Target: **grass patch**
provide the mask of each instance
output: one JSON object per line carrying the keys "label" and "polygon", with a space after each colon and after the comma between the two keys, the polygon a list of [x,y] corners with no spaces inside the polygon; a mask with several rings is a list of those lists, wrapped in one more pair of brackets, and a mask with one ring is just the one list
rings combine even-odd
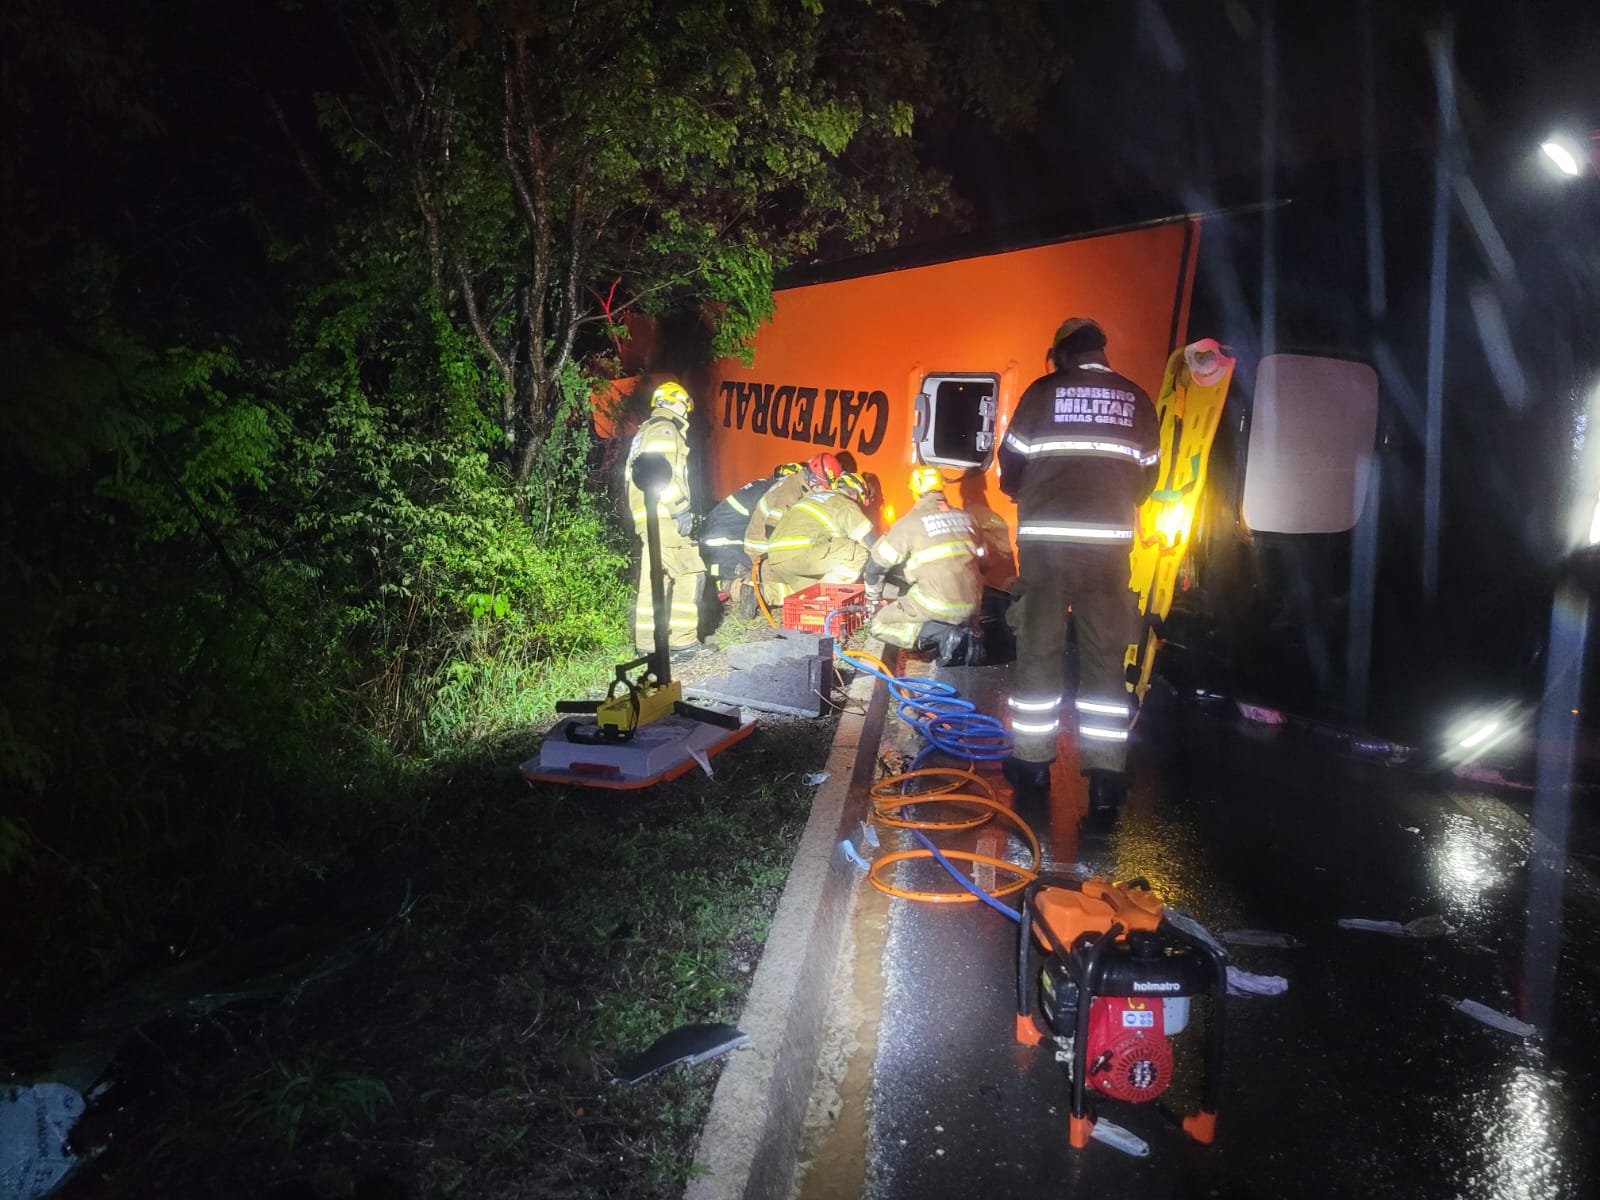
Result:
{"label": "grass patch", "polygon": [[507,767],[532,749],[514,742],[458,767],[432,796],[427,868],[406,882],[416,900],[367,960],[298,1000],[249,1017],[235,1015],[226,1039],[191,1030],[163,1050],[162,1072],[181,1084],[82,1174],[69,1195],[261,1195],[291,1181],[341,1196],[374,1174],[398,1183],[408,1197],[654,1197],[681,1193],[720,1063],[668,1071],[630,1089],[609,1083],[615,1063],[681,1023],[737,1020],[815,790],[804,778],[826,759],[831,721],[770,723],[718,760],[716,779],[695,774],[638,795],[524,784]]}

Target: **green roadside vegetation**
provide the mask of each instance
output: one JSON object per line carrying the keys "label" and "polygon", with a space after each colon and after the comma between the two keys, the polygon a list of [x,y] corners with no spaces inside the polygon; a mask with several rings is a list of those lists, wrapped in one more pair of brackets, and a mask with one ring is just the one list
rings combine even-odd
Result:
{"label": "green roadside vegetation", "polygon": [[295,1002],[225,1011],[200,1024],[156,1026],[144,1065],[122,1094],[138,1096],[138,1114],[67,1190],[68,1197],[139,1195],[346,1195],[472,1196],[669,1196],[681,1193],[720,1063],[673,1068],[630,1088],[609,1082],[616,1062],[679,1024],[737,1020],[815,788],[804,777],[826,757],[833,721],[770,724],[718,762],[715,779],[689,777],[636,796],[527,785],[504,769],[517,747],[439,784],[435,808],[452,815],[432,830],[421,853],[403,854],[360,884],[375,910],[388,912],[375,945],[337,974],[307,988]]}
{"label": "green roadside vegetation", "polygon": [[[164,1154],[230,1160],[234,1138],[300,1148],[470,1108],[510,1082],[512,1051],[486,1029],[517,1003],[572,1070],[659,1024],[738,1009],[731,946],[751,944],[808,793],[794,781],[820,764],[820,733],[772,734],[739,751],[746,786],[688,781],[627,805],[531,796],[508,770],[532,751],[557,699],[593,690],[628,653],[635,541],[620,510],[622,440],[595,436],[590,391],[622,369],[628,316],[645,315],[703,332],[655,355],[662,372],[702,366],[708,353],[740,353],[769,310],[777,270],[893,243],[912,229],[952,229],[961,209],[920,149],[937,122],[1021,123],[1050,68],[1032,0],[990,6],[827,0],[790,4],[649,0],[577,5],[539,0],[267,0],[234,6],[178,0],[158,20],[115,0],[19,0],[0,9],[0,271],[0,613],[0,1061],[26,1079],[108,990],[237,948],[385,862],[422,855],[409,917],[383,925],[395,939],[350,967],[404,980],[420,958],[472,993],[449,1013],[392,1018],[430,1031],[392,1056],[342,1042],[367,1018],[346,996],[342,1032],[253,1037],[210,1045],[215,1079],[167,1048],[153,1070],[208,1107],[204,1121],[168,1120]],[[577,1123],[586,1154],[611,1154],[596,1091],[530,1108],[500,1132],[505,1160],[541,1153],[552,1112]],[[479,1147],[445,1141],[402,1157],[430,1193],[515,1194],[477,1180]],[[571,914],[540,891],[573,863],[580,882],[622,879],[661,930],[588,919],[614,900],[573,890]],[[426,1086],[409,1054],[457,1046],[459,1074]],[[684,1159],[675,1140],[656,1175],[671,1178]],[[638,885],[676,882],[682,892],[643,899]],[[622,1194],[648,1194],[635,1158]],[[673,1109],[689,1129],[694,1103],[686,1090]]]}

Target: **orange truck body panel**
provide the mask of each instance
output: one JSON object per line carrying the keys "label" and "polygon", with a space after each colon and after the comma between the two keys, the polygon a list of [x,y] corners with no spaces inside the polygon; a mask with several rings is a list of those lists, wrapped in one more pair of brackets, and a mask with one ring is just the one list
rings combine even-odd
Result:
{"label": "orange truck body panel", "polygon": [[[751,366],[727,358],[713,365],[708,380],[689,380],[709,432],[708,479],[713,494],[705,507],[782,462],[805,459],[823,450],[854,455],[857,469],[877,476],[881,490],[880,531],[911,503],[907,480],[916,460],[913,437],[915,399],[925,374],[945,372],[999,374],[997,436],[1004,431],[1021,391],[1046,371],[1045,355],[1057,326],[1068,316],[1092,316],[1107,333],[1109,362],[1155,398],[1171,351],[1185,337],[1200,221],[1186,219],[1017,250],[784,289],[775,293],[775,317],[756,335]],[[1015,529],[1015,508],[999,489],[994,465],[982,477],[950,489],[953,502],[988,505]],[[945,471],[952,484],[962,471]]]}

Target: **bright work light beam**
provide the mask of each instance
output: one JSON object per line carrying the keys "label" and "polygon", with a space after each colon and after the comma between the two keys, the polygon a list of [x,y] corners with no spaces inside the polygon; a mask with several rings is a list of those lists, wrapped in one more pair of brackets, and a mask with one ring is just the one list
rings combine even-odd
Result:
{"label": "bright work light beam", "polygon": [[1541,143],[1540,149],[1564,175],[1575,177],[1581,174],[1582,169],[1578,158],[1568,146],[1557,140],[1551,139]]}

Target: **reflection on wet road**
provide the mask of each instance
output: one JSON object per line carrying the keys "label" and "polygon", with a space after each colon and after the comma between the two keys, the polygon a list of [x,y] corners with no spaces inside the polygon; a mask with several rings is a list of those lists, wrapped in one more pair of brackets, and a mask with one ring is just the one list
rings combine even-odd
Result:
{"label": "reflection on wet road", "polygon": [[[1012,1042],[1015,926],[983,907],[891,903],[867,1115],[865,1194],[876,1198],[1052,1195],[1466,1197],[1543,1197],[1587,1195],[1600,1144],[1600,1090],[1590,1064],[1597,1037],[1594,989],[1600,974],[1600,888],[1582,865],[1565,872],[1563,921],[1529,929],[1530,865],[1539,844],[1525,817],[1527,796],[1506,800],[1311,745],[1290,729],[1266,729],[1176,705],[1148,709],[1136,734],[1135,787],[1127,808],[1109,829],[1089,825],[1068,737],[1050,802],[1018,809],[1044,839],[1049,870],[1075,863],[1118,878],[1140,875],[1215,932],[1244,928],[1285,932],[1303,944],[1293,949],[1233,947],[1233,961],[1247,971],[1288,977],[1286,995],[1229,999],[1226,1080],[1215,1146],[1190,1144],[1154,1106],[1104,1105],[1099,1113],[1147,1139],[1151,1156],[1134,1160],[1101,1143],[1073,1152],[1067,1142],[1068,1081],[1048,1052]],[[1463,998],[1528,1021],[1550,1011],[1548,1035],[1530,1042],[1485,1025],[1451,1006]],[[1180,1076],[1166,1099],[1175,1111],[1192,1111],[1202,1055],[1194,1026],[1175,1041]],[[946,673],[986,712],[1004,713],[1005,670],[987,667]],[[1436,937],[1393,936],[1338,927],[1341,917],[1406,922],[1430,916],[1444,919]],[[941,886],[933,864],[905,863],[901,886]],[[992,825],[940,844],[968,849],[1009,836]],[[1575,862],[1584,862],[1584,814],[1574,813]],[[1009,794],[997,771],[984,769],[1003,796]]]}

